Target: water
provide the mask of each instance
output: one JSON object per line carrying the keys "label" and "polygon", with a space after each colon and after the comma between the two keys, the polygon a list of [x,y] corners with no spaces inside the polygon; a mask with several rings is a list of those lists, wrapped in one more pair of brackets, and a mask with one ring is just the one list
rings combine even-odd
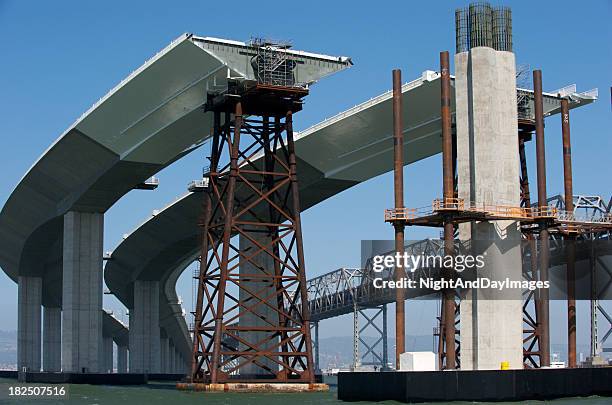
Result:
{"label": "water", "polygon": [[[83,385],[68,385],[70,398],[66,400],[47,400],[21,398],[13,400],[0,399],[0,404],[36,404],[40,405],[65,404],[101,405],[106,404],[138,404],[153,405],[160,404],[181,405],[185,404],[212,405],[302,405],[351,404],[337,400],[336,390],[326,393],[268,394],[224,393],[185,392],[176,390],[174,384],[164,383],[151,383],[145,386],[105,386]],[[511,402],[515,404],[543,404],[566,405],[574,404],[595,405],[612,404],[612,398],[590,397],[586,398],[569,398],[550,401],[533,401]],[[384,402],[357,402],[358,405],[378,404],[383,405],[400,404],[394,401],[386,401]],[[4,391],[6,384],[16,384],[16,380],[8,380],[0,379]],[[453,405],[474,404],[470,402],[452,402]],[[443,405],[441,402],[435,405]],[[484,405],[489,403],[478,403]]]}

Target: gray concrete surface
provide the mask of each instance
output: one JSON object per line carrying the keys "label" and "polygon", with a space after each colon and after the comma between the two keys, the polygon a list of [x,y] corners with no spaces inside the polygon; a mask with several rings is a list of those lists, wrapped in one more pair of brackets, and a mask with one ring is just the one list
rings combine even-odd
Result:
{"label": "gray concrete surface", "polygon": [[43,371],[52,372],[57,372],[61,370],[61,308],[55,307],[48,307],[44,306],[43,311]]}
{"label": "gray concrete surface", "polygon": [[130,364],[129,368],[131,373],[160,373],[160,338],[159,315],[159,282],[155,281],[137,280],[134,284],[134,299],[133,306],[130,310],[129,341]]}
{"label": "gray concrete surface", "polygon": [[102,282],[103,240],[103,214],[71,211],[64,216],[62,314],[62,372],[99,372],[103,369],[102,356],[103,351],[102,342],[102,310],[103,286]]}
{"label": "gray concrete surface", "polygon": [[42,281],[41,277],[36,277],[18,276],[18,343],[17,366],[20,371],[25,368],[29,371],[40,371],[41,365],[41,313],[42,291]]}
{"label": "gray concrete surface", "polygon": [[[476,47],[467,52],[460,53],[455,56],[456,80],[457,163],[459,196],[467,203],[507,205],[516,207],[520,206],[519,167],[515,64],[514,54],[485,47]],[[466,291],[461,303],[461,368],[467,370],[499,369],[502,361],[509,362],[510,368],[523,369],[522,336],[522,307],[521,290],[500,292],[479,289]],[[479,275],[501,280],[507,277],[513,280],[521,280],[520,233],[517,221],[493,221],[489,223],[460,224],[459,239],[470,240],[475,248],[473,254],[485,254],[485,268],[479,271]]]}
{"label": "gray concrete surface", "polygon": [[128,371],[128,347],[125,345],[117,345],[117,372],[120,373],[127,373]]}
{"label": "gray concrete surface", "polygon": [[[239,270],[241,277],[247,280],[240,283],[245,287],[239,289],[239,299],[245,307],[251,308],[250,312],[246,310],[241,311],[238,325],[246,327],[269,327],[278,326],[279,321],[277,312],[273,308],[277,308],[275,287],[270,279],[249,279],[243,275],[273,276],[275,271],[273,258],[266,253],[260,251],[260,248],[245,236],[239,235],[239,248],[242,253],[250,257],[250,261],[242,260]],[[272,351],[278,351],[278,337],[270,339],[271,335],[275,333],[266,331],[256,332],[246,332],[240,331],[240,338],[250,343]],[[270,375],[269,367],[274,373],[278,371],[279,365],[271,359],[266,357],[260,357],[256,359],[258,364],[251,362],[240,369],[244,374],[261,375]],[[271,242],[270,236],[258,233],[248,232],[247,235],[261,245],[268,246]],[[246,345],[242,344],[240,350],[250,350],[251,348]],[[265,299],[263,301],[252,295],[254,294]]]}

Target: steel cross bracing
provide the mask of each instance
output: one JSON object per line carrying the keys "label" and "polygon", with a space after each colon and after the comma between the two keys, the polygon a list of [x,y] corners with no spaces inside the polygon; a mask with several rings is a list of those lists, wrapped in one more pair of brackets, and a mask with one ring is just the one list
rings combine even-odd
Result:
{"label": "steel cross bracing", "polygon": [[[439,314],[437,318],[439,326],[434,328],[434,339],[438,339],[436,347],[438,351],[438,366],[439,370],[443,370],[448,369],[445,342],[444,335],[445,337],[445,323],[443,320],[445,315],[444,310],[445,306],[441,305]],[[455,328],[454,332],[455,340],[455,368],[460,369],[461,364],[460,325],[460,308],[461,298],[459,289],[454,291],[454,306],[453,304],[454,311],[453,315]],[[442,303],[444,303],[444,298],[441,299]]]}
{"label": "steel cross bracing", "polygon": [[373,366],[382,370],[388,370],[387,309],[387,304],[384,304],[371,307],[361,307],[355,304],[354,315],[354,332],[353,336],[354,344],[354,360],[353,366],[356,370],[361,366]]}
{"label": "steel cross bracing", "polygon": [[[366,265],[366,269],[356,268],[342,268],[311,279],[307,281],[308,305],[313,326],[318,327],[321,320],[355,312],[355,302],[360,309],[394,302],[395,294],[387,289],[377,289],[372,286],[373,278],[380,277],[385,280],[392,280],[392,269],[386,269],[378,274],[371,269],[371,259]],[[596,220],[610,213],[611,202],[606,203],[600,196],[591,196],[575,195],[574,200],[574,216]],[[535,333],[535,309],[527,312],[528,301],[533,298],[531,293],[525,291],[525,350],[526,364],[532,367],[539,367],[539,359],[533,358],[538,356],[537,343],[531,339]],[[406,246],[406,251],[415,255],[423,254],[428,255],[443,254],[443,240],[427,239]],[[592,333],[595,338],[596,344],[600,352],[603,345],[612,334],[612,321],[609,329],[603,335],[601,339],[597,338],[597,311],[610,323],[610,317],[603,307],[595,301],[595,309],[592,313],[593,322]],[[564,198],[560,195],[548,198],[549,205],[560,210],[564,210]],[[423,276],[426,270],[430,275],[433,269],[418,269],[412,276]],[[597,233],[598,238],[609,239],[610,232]],[[526,264],[534,256],[529,252],[524,252]],[[551,233],[552,249],[558,236]],[[525,276],[530,278],[530,266],[526,265]],[[318,359],[318,339],[313,343]],[[294,291],[288,291],[289,296],[295,296]],[[299,293],[295,302],[300,303]],[[601,265],[606,266],[603,262],[599,261]]]}
{"label": "steel cross bracing", "polygon": [[313,359],[315,371],[316,375],[321,373],[320,364],[320,357],[319,334],[319,321],[311,321],[310,326],[311,333],[311,337],[313,352]]}
{"label": "steel cross bracing", "polygon": [[[371,259],[366,264],[366,268],[342,268],[308,280],[307,286],[311,319],[316,322],[326,319],[355,312],[355,303],[361,308],[395,302],[395,293],[389,289],[377,289],[372,286],[373,279],[379,277],[385,280],[393,280],[393,269],[385,269],[381,273],[377,273],[372,270]],[[597,222],[599,218],[606,217],[610,212],[611,203],[606,203],[601,197],[593,196],[575,195],[574,200],[574,213],[575,217]],[[535,335],[536,317],[533,308],[528,311],[529,303],[534,294],[527,291],[524,293],[525,333],[525,362],[532,367],[539,367],[539,359],[533,358],[539,356],[537,345],[531,338]],[[413,255],[441,255],[444,251],[444,241],[435,239],[427,239],[406,246],[406,252]],[[409,277],[433,276],[438,273],[436,269],[421,268],[413,273],[408,273]],[[549,207],[564,211],[563,197],[559,195],[548,199]],[[525,267],[524,276],[529,279],[538,276],[532,274],[528,264],[533,256],[527,250],[524,254]],[[599,346],[612,335],[612,328],[599,341]],[[597,233],[598,238],[609,238],[610,231]],[[555,234],[551,234],[552,250],[555,250],[554,241],[559,237]],[[598,309],[605,318],[609,320],[608,315],[599,304]],[[456,343],[459,344],[459,327],[456,332],[457,338]],[[394,253],[393,251],[380,254]]]}
{"label": "steel cross bracing", "polygon": [[[540,332],[541,328],[539,321],[541,318],[541,297],[534,291],[527,290],[523,292],[523,363],[525,368],[536,368],[541,366],[541,361],[542,357]],[[530,126],[523,126],[519,134],[519,150],[520,172],[519,178],[520,192],[520,208],[529,208],[532,206],[525,149],[525,142],[531,139],[532,135]],[[528,242],[521,244],[521,253],[524,259],[529,255],[529,260],[524,260],[523,271],[526,279],[530,281],[536,281],[540,279],[538,266],[536,241],[535,237],[532,233],[522,232],[522,238]]]}
{"label": "steel cross bracing", "polygon": [[[612,334],[612,318],[596,297],[602,296],[605,291],[612,286],[612,269],[598,256],[596,251],[592,251],[590,255],[591,265],[591,284],[593,288],[592,297],[590,304],[590,356],[595,357],[603,352],[612,352],[612,347],[605,348],[604,345]],[[612,196],[607,202],[601,196],[573,195],[574,210],[569,213],[572,217],[597,223],[609,218],[612,213]],[[577,244],[581,241],[591,241],[591,246],[595,246],[594,241],[611,240],[612,230],[606,229],[589,232],[582,232],[577,235]],[[547,199],[548,204],[555,207],[561,211],[565,211],[565,201],[562,195],[557,195]],[[598,265],[603,269],[609,278],[600,291],[595,291],[596,286],[600,284],[595,279],[596,274],[603,274],[595,270]],[[599,318],[600,314],[608,322],[608,329],[600,338],[599,327]],[[558,234],[551,234],[552,250],[557,245],[561,245],[561,240]]]}
{"label": "steel cross bracing", "polygon": [[[225,95],[209,97],[206,108],[214,112],[214,126],[210,166],[209,185],[203,194],[202,240],[194,328],[194,342],[191,378],[193,382],[213,383],[261,381],[282,382],[290,381],[314,383],[314,375],[300,218],[300,210],[292,122],[292,113],[301,109],[301,98],[308,93],[300,89],[241,84],[235,91]],[[231,241],[234,234],[249,243],[250,248],[242,248]],[[265,156],[261,165],[254,163],[259,155]]]}
{"label": "steel cross bracing", "polygon": [[[378,278],[385,280],[393,280],[393,268],[386,268],[380,272],[374,272],[371,258],[366,264],[366,268],[342,268],[308,280],[307,285],[311,320],[317,321],[354,312],[352,303],[356,302],[360,306],[365,307],[379,305],[394,302],[396,293],[390,289],[377,288],[373,287],[373,279]],[[421,241],[409,244],[405,248],[408,255],[436,255],[443,254],[443,241],[435,239],[426,239]],[[412,272],[407,273],[407,278],[416,279],[420,277],[434,277],[439,271],[433,268],[422,267]],[[381,255],[392,254],[394,251],[380,253]]]}

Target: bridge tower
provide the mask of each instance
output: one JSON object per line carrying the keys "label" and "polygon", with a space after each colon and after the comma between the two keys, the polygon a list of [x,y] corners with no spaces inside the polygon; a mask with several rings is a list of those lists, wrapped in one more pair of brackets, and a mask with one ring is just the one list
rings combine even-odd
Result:
{"label": "bridge tower", "polygon": [[[195,317],[191,378],[193,383],[270,382],[315,383],[300,214],[300,200],[292,116],[302,109],[303,98],[309,93],[308,84],[299,83],[296,68],[298,61],[289,50],[289,45],[256,40],[249,45],[251,78],[228,79],[227,89],[208,93],[205,109],[214,115],[209,178],[203,201],[201,256]],[[264,157],[261,164],[255,162],[260,155]]]}

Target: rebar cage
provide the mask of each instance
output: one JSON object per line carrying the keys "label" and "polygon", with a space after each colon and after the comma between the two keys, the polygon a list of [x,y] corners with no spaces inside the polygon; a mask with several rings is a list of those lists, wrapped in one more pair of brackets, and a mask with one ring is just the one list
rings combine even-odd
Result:
{"label": "rebar cage", "polygon": [[492,48],[499,51],[512,51],[512,16],[510,8],[501,6],[493,7],[488,3],[484,2],[472,3],[468,7],[456,9],[455,17],[456,25],[456,53],[465,52],[475,47],[483,46]]}

